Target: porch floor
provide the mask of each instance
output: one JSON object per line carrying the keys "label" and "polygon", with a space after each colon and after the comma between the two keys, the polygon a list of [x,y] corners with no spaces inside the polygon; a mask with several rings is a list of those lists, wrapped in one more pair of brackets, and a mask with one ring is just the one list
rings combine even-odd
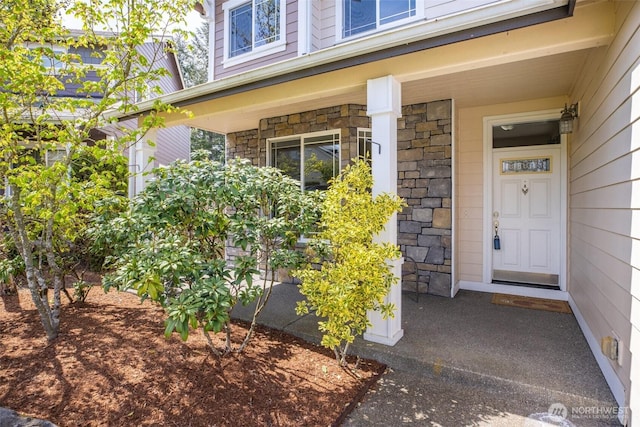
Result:
{"label": "porch floor", "polygon": [[[573,315],[496,305],[491,303],[492,294],[461,290],[454,299],[421,294],[417,302],[415,294],[403,293],[402,310],[403,338],[392,347],[357,339],[352,348],[352,353],[387,364],[391,369],[384,375],[375,392],[369,393],[346,421],[345,425],[395,425],[409,422],[418,425],[577,425],[619,425],[615,416],[586,414],[594,408],[604,411],[616,407],[615,401],[579,327]],[[291,333],[312,342],[320,343],[316,315],[296,316],[295,303],[303,298],[294,284],[278,284],[259,320],[262,324]],[[552,404],[562,404],[569,411],[566,419],[552,419],[550,424],[538,424],[537,418],[544,417]],[[237,307],[234,311],[235,317],[247,320],[251,307]]]}

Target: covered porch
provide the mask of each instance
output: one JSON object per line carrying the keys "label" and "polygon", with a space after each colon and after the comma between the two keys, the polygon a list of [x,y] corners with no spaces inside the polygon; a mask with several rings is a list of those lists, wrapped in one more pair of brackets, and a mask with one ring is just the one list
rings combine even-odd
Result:
{"label": "covered porch", "polygon": [[[560,424],[561,416],[546,425],[588,426],[619,425],[617,414],[618,407],[579,327],[573,314],[502,306],[491,303],[491,294],[463,290],[453,299],[424,294],[417,299],[415,293],[405,292],[402,297],[404,338],[392,347],[357,339],[351,353],[387,364],[391,371],[383,375],[376,392],[365,397],[361,407],[353,412],[344,425],[397,425],[401,423],[423,423],[432,425],[485,425],[489,426],[538,425],[534,420],[554,407],[567,409],[566,420],[571,423]],[[259,320],[263,324],[319,344],[321,336],[317,327],[318,318],[312,313],[301,317],[295,314],[295,302],[303,298],[294,284],[276,284],[271,298]],[[234,312],[235,318],[251,320],[251,307],[238,306]],[[603,412],[601,417],[591,412],[594,407]]]}
{"label": "covered porch", "polygon": [[[492,200],[491,145],[487,145],[487,129],[501,120],[559,117],[563,106],[582,99],[584,111],[578,122],[578,138],[583,129],[596,133],[588,119],[609,115],[598,104],[605,95],[591,93],[604,79],[593,84],[580,76],[586,67],[600,79],[599,61],[617,59],[617,51],[610,49],[617,32],[613,2],[586,2],[579,4],[573,17],[478,37],[472,34],[466,39],[406,53],[390,50],[350,52],[346,44],[202,85],[163,97],[163,101],[190,111],[191,117],[180,113],[166,114],[166,126],[187,125],[228,135],[227,157],[250,157],[256,165],[269,165],[270,140],[319,131],[338,130],[341,141],[341,164],[353,157],[359,127],[370,132],[370,139],[380,145],[380,150],[373,150],[373,172],[380,191],[406,191],[411,180],[410,197],[416,200],[411,211],[391,223],[383,239],[401,244],[405,256],[419,262],[417,277],[424,291],[456,299],[428,297],[424,300],[443,309],[442,317],[429,318],[438,308],[415,308],[397,288],[388,297],[398,308],[398,318],[384,322],[376,318],[368,340],[396,346],[387,349],[367,341],[361,348],[376,349],[394,362],[403,360],[402,353],[411,349],[430,358],[433,370],[453,375],[475,371],[482,380],[497,377],[511,384],[539,372],[536,388],[548,382],[547,374],[561,379],[568,368],[575,378],[562,380],[561,392],[571,394],[571,387],[592,389],[591,385],[575,384],[596,357],[619,404],[630,403],[630,347],[621,347],[622,357],[613,362],[600,353],[599,340],[617,330],[629,346],[631,323],[626,311],[628,291],[605,292],[599,284],[609,285],[607,257],[599,256],[603,271],[593,268],[596,251],[592,242],[570,241],[571,209],[584,199],[581,195],[571,198],[569,176],[576,167],[586,176],[593,160],[581,162],[587,150],[572,147],[580,141],[575,135],[563,138],[560,150],[562,180],[560,218],[557,290],[509,286],[507,292],[569,300],[589,344],[584,355],[574,355],[559,336],[550,341],[557,329],[551,320],[535,331],[525,328],[545,323],[522,310],[512,311],[501,324],[502,308],[491,308],[485,322],[462,311],[461,318],[447,317],[466,301],[469,306],[485,307],[489,292],[499,291],[490,274],[494,255],[491,239],[493,235]],[[413,156],[436,152],[446,160],[440,164],[414,161]],[[406,129],[406,112],[424,117],[423,125]],[[543,350],[530,357],[532,336],[538,336]],[[394,266],[398,276],[410,273],[407,264]],[[507,362],[517,360],[540,364],[538,369]],[[616,49],[634,45],[621,38]],[[461,365],[454,369],[443,369],[457,359]],[[627,283],[614,272],[609,272],[625,287]],[[328,111],[337,111],[337,116],[328,121]],[[496,374],[509,368],[507,379]],[[443,342],[429,341],[439,333]],[[627,243],[628,230],[619,233]],[[429,133],[429,137],[415,136],[415,132]],[[590,284],[597,272],[598,286]],[[592,374],[601,378],[596,364]],[[430,181],[420,195],[425,178]]]}

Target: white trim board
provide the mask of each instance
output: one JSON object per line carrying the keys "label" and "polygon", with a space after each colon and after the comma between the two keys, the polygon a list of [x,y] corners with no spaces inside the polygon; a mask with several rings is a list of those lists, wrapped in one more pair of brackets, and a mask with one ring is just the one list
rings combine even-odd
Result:
{"label": "white trim board", "polygon": [[[483,117],[483,175],[484,185],[483,208],[483,256],[483,274],[482,279],[484,283],[492,282],[493,251],[487,248],[493,248],[492,205],[493,207],[493,160],[492,127],[497,125],[541,121],[555,119],[559,119],[559,108],[553,109]],[[559,285],[562,292],[566,292],[567,287],[568,233],[567,216],[568,212],[567,191],[568,182],[567,169],[567,140],[566,135],[561,135],[560,154],[561,158],[560,163],[561,184],[560,195],[560,244],[561,256],[559,274]]]}
{"label": "white trim board", "polygon": [[522,286],[507,285],[501,284],[476,282],[468,281],[459,281],[458,283],[459,289],[491,293],[499,293],[522,296],[557,300],[568,301],[569,296],[568,292],[560,290],[554,290]]}
{"label": "white trim board", "polygon": [[457,123],[455,99],[451,99],[450,103],[451,129],[451,214],[451,268],[450,272],[451,288],[451,298],[455,297],[459,289],[457,277],[457,259],[455,259],[457,247],[457,213],[457,166],[456,168],[457,159],[456,150],[457,146],[456,137],[457,139],[456,125]]}
{"label": "white trim board", "polygon": [[[586,322],[572,296],[570,294],[568,301],[580,328],[592,352],[597,363],[600,368],[609,387],[619,407],[625,407],[625,389],[623,384],[611,366],[610,362],[601,351],[600,344],[598,340],[589,328]],[[625,426],[625,415],[627,411],[618,411],[619,421]]]}

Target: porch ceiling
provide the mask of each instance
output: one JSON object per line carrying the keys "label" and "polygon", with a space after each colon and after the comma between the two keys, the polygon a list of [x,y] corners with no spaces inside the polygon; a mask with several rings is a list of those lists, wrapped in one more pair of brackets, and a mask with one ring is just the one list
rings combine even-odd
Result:
{"label": "porch ceiling", "polygon": [[[426,78],[404,81],[401,75],[395,75],[402,83],[402,104],[406,105],[444,99],[454,99],[458,108],[513,102],[525,100],[569,95],[580,71],[588,57],[590,49],[572,52]],[[183,123],[196,127],[223,133],[257,128],[260,119],[349,103],[366,105],[366,79],[359,79],[354,85],[330,88],[339,80],[338,76],[324,75],[315,82],[292,82],[278,88],[265,88],[262,92],[271,92],[266,97],[269,101],[257,102],[262,96],[237,99],[219,99],[188,107],[195,114],[194,118]]]}
{"label": "porch ceiling", "polygon": [[[454,73],[435,77],[406,81],[402,81],[402,104],[406,105],[445,99],[454,99],[458,108],[504,103],[533,99],[562,96],[568,96],[571,92],[573,85],[589,54],[589,49],[507,64]],[[205,105],[189,107],[197,113],[195,118],[187,121],[188,125],[223,133],[256,128],[262,118],[308,111],[320,108],[349,103],[366,105],[366,80],[345,89],[330,89],[331,84],[334,80],[329,74],[320,80],[325,88],[313,93],[314,96],[285,97],[264,103],[249,102],[240,106],[222,100],[208,101]],[[220,104],[227,107],[224,111],[214,112],[214,104]],[[309,95],[315,88],[313,84],[308,84]],[[285,94],[294,92],[283,88],[278,90]]]}
{"label": "porch ceiling", "polygon": [[[288,74],[285,63],[237,76],[227,82],[222,80],[183,91],[167,98],[168,102],[178,101],[180,106],[193,112],[188,120],[184,114],[174,114],[166,117],[167,126],[182,124],[223,133],[258,128],[260,119],[349,103],[366,104],[366,80],[392,74],[402,85],[402,103],[406,105],[443,99],[454,99],[458,108],[552,97],[568,97],[579,74],[592,51],[609,44],[613,33],[613,15],[611,4],[607,2],[594,2],[577,7],[573,17],[398,56],[394,56],[305,77]],[[294,60],[291,68],[314,67],[314,53]],[[268,76],[280,82],[268,86],[246,90],[242,88]]]}

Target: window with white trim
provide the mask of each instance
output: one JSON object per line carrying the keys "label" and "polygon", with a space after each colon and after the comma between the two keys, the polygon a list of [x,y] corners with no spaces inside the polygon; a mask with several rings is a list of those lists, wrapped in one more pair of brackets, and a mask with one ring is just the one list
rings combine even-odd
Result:
{"label": "window with white trim", "polygon": [[418,9],[416,4],[420,0],[340,0],[341,4],[342,20],[342,38],[346,38],[363,33],[381,29],[397,24],[401,21],[416,18],[423,14]]}
{"label": "window with white trim", "polygon": [[39,61],[49,74],[55,75],[64,64],[60,57],[66,53],[66,49],[58,46],[32,45],[27,48],[30,50],[30,59],[33,61]]}
{"label": "window with white trim", "polygon": [[372,133],[371,129],[361,128],[357,128],[357,157],[363,159],[367,161],[371,164],[372,154]]}
{"label": "window with white trim", "polygon": [[273,49],[284,50],[284,34],[285,0],[231,0],[223,4],[225,23],[225,62],[236,58],[245,57],[251,58],[262,53],[271,53]]}
{"label": "window with white trim", "polygon": [[47,150],[45,153],[45,166],[50,167],[55,163],[64,160],[68,153],[66,149],[55,149],[51,150]]}
{"label": "window with white trim", "polygon": [[[25,164],[30,164],[33,160],[38,164],[43,164],[47,167],[50,167],[55,163],[63,160],[68,154],[67,148],[56,149],[40,150],[27,146],[25,147],[20,147],[18,156],[9,167],[13,169]],[[0,187],[0,196],[11,196],[11,188],[9,185],[8,178],[4,176],[4,181]]]}
{"label": "window with white trim", "polygon": [[68,51],[71,54],[77,55],[81,63],[86,65],[99,66],[101,65],[105,58],[105,52],[91,48],[79,46],[77,47],[70,47]]}
{"label": "window with white trim", "polygon": [[305,190],[326,190],[330,180],[338,175],[340,170],[340,131],[320,132],[282,138],[268,139],[270,150],[270,165],[280,169],[289,176],[301,182],[301,188]]}

